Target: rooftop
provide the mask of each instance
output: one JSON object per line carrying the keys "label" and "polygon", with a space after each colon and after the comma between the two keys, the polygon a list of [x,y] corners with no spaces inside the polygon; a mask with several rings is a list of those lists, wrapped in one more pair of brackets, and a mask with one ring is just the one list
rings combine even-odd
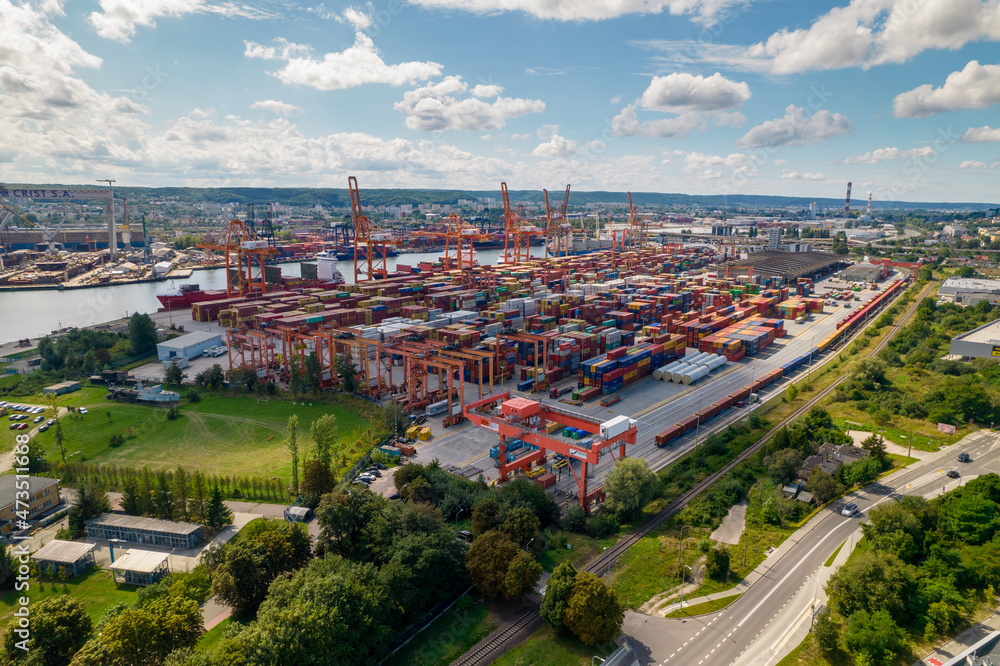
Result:
{"label": "rooftop", "polygon": [[[735,275],[742,275],[747,273],[747,268],[752,266],[754,274],[770,276],[777,276],[788,279],[810,275],[845,260],[845,257],[823,252],[788,252],[776,250],[768,250],[751,254],[747,259],[741,259],[731,262],[731,272]],[[810,242],[814,239],[804,239],[804,242]]]}
{"label": "rooftop", "polygon": [[160,552],[139,550],[132,549],[118,558],[114,563],[110,564],[110,568],[114,570],[147,573],[151,573],[155,571],[167,560],[168,554]]}
{"label": "rooftop", "polygon": [[977,328],[967,333],[956,336],[955,340],[961,340],[964,342],[990,344],[1000,344],[1000,320],[996,320]]}
{"label": "rooftop", "polygon": [[160,343],[156,346],[172,349],[183,349],[195,345],[221,338],[221,334],[204,331],[195,331]]}
{"label": "rooftop", "polygon": [[77,542],[58,540],[54,540],[41,548],[32,555],[33,559],[64,564],[72,564],[77,561],[91,551],[96,548],[96,544]]}
{"label": "rooftop", "polygon": [[201,525],[191,523],[133,516],[121,514],[103,513],[87,522],[88,525],[97,524],[122,528],[171,533],[185,535],[193,533],[201,529]]}
{"label": "rooftop", "polygon": [[963,278],[949,277],[941,285],[939,292],[971,292],[1000,293],[1000,281],[972,278]]}
{"label": "rooftop", "polygon": [[[5,506],[8,504],[13,504],[15,500],[15,488],[16,476],[12,475],[0,476],[0,498],[5,498],[0,502],[0,506]],[[29,492],[34,493],[59,482],[55,479],[43,477],[29,476]]]}

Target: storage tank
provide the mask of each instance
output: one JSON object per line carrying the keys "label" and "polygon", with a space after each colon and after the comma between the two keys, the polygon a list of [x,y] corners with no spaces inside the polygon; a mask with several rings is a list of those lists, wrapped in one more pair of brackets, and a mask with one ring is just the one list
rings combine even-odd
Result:
{"label": "storage tank", "polygon": [[698,366],[693,369],[684,373],[682,380],[685,385],[689,385],[695,383],[709,374],[710,370],[704,366]]}
{"label": "storage tank", "polygon": [[671,380],[676,383],[681,383],[683,373],[688,370],[693,369],[697,366],[691,364],[685,363],[679,367],[675,369],[672,373]]}
{"label": "storage tank", "polygon": [[685,362],[691,364],[697,364],[701,361],[708,358],[710,354],[703,352],[698,352],[689,358],[685,358]]}
{"label": "storage tank", "polygon": [[727,363],[727,359],[723,356],[715,356],[702,366],[707,368],[710,372],[715,370],[723,366]]}

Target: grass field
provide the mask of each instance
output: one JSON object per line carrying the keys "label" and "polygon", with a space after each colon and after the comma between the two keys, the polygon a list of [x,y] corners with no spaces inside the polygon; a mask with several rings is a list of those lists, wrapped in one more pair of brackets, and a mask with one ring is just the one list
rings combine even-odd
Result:
{"label": "grass field", "polygon": [[592,646],[586,646],[574,638],[555,636],[547,624],[536,632],[520,646],[514,648],[494,662],[494,666],[593,666],[595,656],[603,660],[609,656],[617,646],[613,644]]}
{"label": "grass field", "polygon": [[398,652],[385,661],[386,666],[446,666],[462,655],[496,628],[498,622],[490,616],[488,606],[483,601],[477,601],[467,608],[459,608],[458,603],[438,618]]}
{"label": "grass field", "polygon": [[550,540],[551,546],[539,555],[538,560],[544,570],[551,572],[560,564],[564,562],[569,562],[578,568],[599,554],[602,550],[615,542],[617,538],[597,539],[571,532],[559,531],[553,531]]}
{"label": "grass field", "polygon": [[[182,466],[207,473],[228,474],[238,471],[244,475],[290,477],[290,458],[283,441],[288,418],[295,413],[300,418],[298,435],[300,458],[313,444],[308,430],[313,421],[327,413],[336,416],[340,437],[353,442],[355,432],[370,425],[367,420],[338,405],[292,401],[259,401],[254,397],[205,395],[197,404],[182,403],[181,415],[173,421],[167,419],[167,410],[159,407],[105,401],[103,389],[86,387],[70,396],[75,405],[89,408],[88,415],[69,414],[62,419],[68,462],[89,461],[155,469]],[[51,462],[60,459],[53,429],[37,435]],[[117,448],[109,447],[112,434],[125,434],[126,442]]]}
{"label": "grass field", "polygon": [[[81,602],[95,625],[109,607],[121,601],[131,603],[135,600],[137,587],[128,585],[116,586],[111,577],[110,570],[92,569],[87,572],[66,581],[32,578],[27,595],[32,605],[43,599],[67,593],[74,599]],[[16,591],[9,591],[0,596],[0,627],[7,625],[17,607],[17,599],[25,593]]]}
{"label": "grass field", "polygon": [[668,614],[664,617],[671,618],[681,618],[714,613],[727,607],[737,600],[742,594],[733,595],[685,607],[681,609]]}
{"label": "grass field", "polygon": [[201,652],[208,653],[215,649],[224,637],[226,631],[231,623],[231,618],[226,618],[214,627],[200,637],[194,648],[196,652]]}
{"label": "grass field", "polygon": [[840,551],[846,543],[846,540],[840,544],[837,548],[830,556],[823,565],[827,567],[833,566],[832,565]]}

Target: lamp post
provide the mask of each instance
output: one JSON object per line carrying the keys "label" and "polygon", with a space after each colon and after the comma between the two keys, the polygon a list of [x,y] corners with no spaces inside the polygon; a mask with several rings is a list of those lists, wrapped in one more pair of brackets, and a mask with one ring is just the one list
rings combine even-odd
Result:
{"label": "lamp post", "polygon": [[690,527],[690,526],[685,525],[680,528],[679,547],[678,564],[681,565],[681,560],[683,544],[683,530]]}
{"label": "lamp post", "polygon": [[686,582],[684,571],[684,569],[691,571],[693,577],[693,569],[687,565],[682,565],[682,582],[681,589],[680,606],[680,610],[684,609],[683,608],[684,586]]}

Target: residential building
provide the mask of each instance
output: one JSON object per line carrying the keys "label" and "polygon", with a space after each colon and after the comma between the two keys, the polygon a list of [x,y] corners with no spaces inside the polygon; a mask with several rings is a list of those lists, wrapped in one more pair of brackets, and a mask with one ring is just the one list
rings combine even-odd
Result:
{"label": "residential building", "polygon": [[[16,495],[18,479],[15,475],[0,476],[0,534],[6,535],[19,530],[16,521],[24,519],[28,521],[34,521],[49,513],[62,504],[58,480],[49,478],[34,476],[28,476],[28,488],[29,496],[26,516],[17,514],[18,508],[16,501]],[[23,505],[20,510],[24,510]]]}

